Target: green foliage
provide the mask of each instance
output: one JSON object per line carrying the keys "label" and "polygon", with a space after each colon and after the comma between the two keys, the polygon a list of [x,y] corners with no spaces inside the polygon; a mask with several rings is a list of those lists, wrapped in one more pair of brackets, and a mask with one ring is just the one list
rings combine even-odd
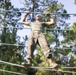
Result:
{"label": "green foliage", "polygon": [[65,44],[66,40],[69,44],[71,40],[72,41],[75,42],[76,40],[76,34],[75,36],[76,32],[76,23],[75,23],[71,26],[70,26],[68,30],[64,30],[63,35],[64,37],[65,35],[65,40],[63,41]]}
{"label": "green foliage", "polygon": [[72,26],[70,28],[74,30],[76,30],[76,22],[74,22]]}
{"label": "green foliage", "polygon": [[76,4],[76,0],[74,0],[74,4]]}
{"label": "green foliage", "polygon": [[[1,43],[16,44],[16,43],[21,44],[19,41],[20,39],[17,41],[18,37],[17,39],[17,29],[13,29],[12,27],[17,27],[17,22],[19,21],[21,14],[22,13],[14,12],[16,13],[12,12],[2,12],[2,14],[0,14],[1,20],[0,25],[2,25],[6,27],[9,27],[7,28],[3,28],[1,32],[3,33],[0,35],[0,41]],[[24,60],[23,59],[21,55],[22,50],[24,47],[17,46],[13,46],[7,45],[3,44],[5,45],[0,45],[0,60],[2,60],[8,62],[14,63],[17,64],[22,64],[20,63]],[[10,1],[11,0],[2,0],[0,3],[0,8],[4,10],[20,11],[19,10],[19,9],[13,7]],[[0,69],[7,70],[11,71],[9,70],[16,72],[21,72],[24,70],[18,67],[14,67],[10,65],[8,66],[9,65],[5,65],[1,64],[0,67]],[[9,75],[11,74],[5,73],[3,71],[3,75]],[[2,75],[2,72],[0,72],[0,75]],[[15,75],[14,73],[13,75]]]}
{"label": "green foliage", "polygon": [[[75,37],[76,33],[76,23],[73,23],[75,24],[70,28],[72,29],[74,30],[68,30],[67,31],[67,27],[69,29],[70,29],[69,26],[70,25],[65,22],[67,21],[65,20],[70,19],[70,15],[66,13],[68,12],[66,11],[68,10],[64,9],[64,5],[61,3],[56,2],[58,1],[52,0],[44,0],[40,1],[41,0],[38,0],[34,1],[34,2],[39,5],[39,1],[40,2],[40,5],[44,5],[44,8],[40,9],[38,8],[34,8],[35,12],[40,12],[44,13],[48,11],[48,12],[52,13],[56,13],[59,15],[51,15],[51,17],[53,17],[56,21],[56,25],[52,25],[48,27],[44,28],[48,30],[45,30],[45,35],[47,39],[49,44],[52,45],[52,44],[55,45],[53,49],[52,47],[51,50],[53,55],[53,59],[57,62],[58,62],[59,66],[61,67],[69,65],[69,66],[73,65],[71,66],[76,66],[76,65],[72,63],[74,62],[76,63],[74,59],[76,55],[76,53],[75,55],[76,51],[73,49],[72,48],[76,46],[75,44],[76,40],[76,35]],[[37,47],[38,51],[38,53],[34,58],[33,65],[36,66],[49,66],[49,62],[48,64],[47,60],[43,54],[43,53],[39,47]],[[49,71],[38,70],[36,73],[36,75],[56,75],[54,74]],[[49,21],[49,19],[44,15],[43,15],[45,19],[43,19],[44,22]],[[30,7],[29,3],[30,5],[30,1],[31,1],[32,5],[33,4],[33,0],[32,0],[28,1],[26,0],[26,2]],[[58,75],[65,75],[63,74],[67,75],[64,73],[58,73]],[[62,36],[63,37],[63,40],[61,40],[62,38],[58,38]],[[58,68],[58,69],[63,70],[65,69]],[[61,29],[62,29],[64,30],[59,30]],[[42,6],[37,6],[40,7]],[[60,14],[63,13],[65,14]],[[72,54],[69,53],[71,52]],[[74,52],[74,57],[73,55]],[[35,15],[34,13],[33,15]],[[58,30],[56,30],[57,28]],[[65,29],[66,28],[66,31]]]}
{"label": "green foliage", "polygon": [[49,7],[45,10],[48,11],[51,13],[53,13],[59,11],[64,5],[63,6],[60,2],[60,4],[54,3],[50,5],[47,6]]}
{"label": "green foliage", "polygon": [[[67,57],[68,62],[65,60],[65,64],[67,65],[67,64],[69,64],[69,66],[72,66],[73,67],[76,66],[76,62],[75,62],[76,60],[75,59],[76,58],[76,43],[75,42],[76,42],[76,23],[73,23],[73,25],[71,25],[70,27],[63,31],[64,40],[62,41],[62,44],[63,44],[63,48],[64,46],[67,47],[67,50],[65,49],[64,52],[62,51],[62,53],[64,53],[63,55],[65,55],[65,56],[68,55],[70,59],[68,59],[68,57]],[[73,70],[73,71],[75,71]],[[65,55],[66,54],[66,55]]]}
{"label": "green foliage", "polygon": [[52,75],[50,71],[40,70],[35,74],[38,75]]}

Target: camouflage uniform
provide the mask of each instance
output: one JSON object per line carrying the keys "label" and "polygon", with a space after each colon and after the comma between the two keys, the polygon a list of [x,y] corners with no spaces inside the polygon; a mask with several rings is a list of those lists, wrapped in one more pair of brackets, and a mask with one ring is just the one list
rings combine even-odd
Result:
{"label": "camouflage uniform", "polygon": [[43,33],[44,25],[45,27],[44,23],[40,22],[40,23],[35,22],[31,22],[30,25],[32,29],[32,32],[29,38],[26,46],[27,50],[27,58],[29,59],[33,58],[33,53],[35,49],[37,44],[39,44],[45,56],[48,58],[51,56],[51,52],[49,47],[48,46],[47,40],[46,39]]}

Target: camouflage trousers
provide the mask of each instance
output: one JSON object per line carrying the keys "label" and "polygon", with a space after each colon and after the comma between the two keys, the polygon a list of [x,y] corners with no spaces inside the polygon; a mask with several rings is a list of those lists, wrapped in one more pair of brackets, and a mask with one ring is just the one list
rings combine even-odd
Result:
{"label": "camouflage trousers", "polygon": [[33,53],[35,49],[37,44],[39,44],[39,45],[41,48],[44,54],[47,58],[50,58],[51,54],[51,51],[49,47],[48,46],[47,40],[46,39],[44,35],[41,31],[32,31],[32,32],[29,38],[26,46],[27,50],[27,53],[26,58],[28,59],[32,59],[33,57]]}

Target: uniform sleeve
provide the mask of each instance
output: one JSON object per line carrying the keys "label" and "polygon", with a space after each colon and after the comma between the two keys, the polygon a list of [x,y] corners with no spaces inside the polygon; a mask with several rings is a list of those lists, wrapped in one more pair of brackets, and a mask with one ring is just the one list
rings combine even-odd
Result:
{"label": "uniform sleeve", "polygon": [[29,23],[31,27],[31,22],[29,22]]}
{"label": "uniform sleeve", "polygon": [[45,28],[47,26],[46,23],[47,22],[43,22],[42,24]]}

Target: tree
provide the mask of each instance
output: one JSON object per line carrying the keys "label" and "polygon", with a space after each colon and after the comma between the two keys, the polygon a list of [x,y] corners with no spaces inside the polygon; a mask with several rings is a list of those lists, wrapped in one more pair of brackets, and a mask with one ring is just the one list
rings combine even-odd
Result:
{"label": "tree", "polygon": [[76,4],[76,0],[74,0],[74,4]]}
{"label": "tree", "polygon": [[[17,30],[19,29],[13,27],[20,27],[18,26],[22,24],[17,23],[20,19],[21,13],[19,12],[12,12],[15,11],[19,11],[19,9],[18,8],[14,8],[14,5],[13,7],[10,1],[11,0],[0,0],[0,6],[1,10],[0,11],[0,19],[1,17],[0,21],[0,25],[3,26],[2,30],[2,34],[0,36],[1,43],[5,43],[3,44],[1,44],[0,47],[0,60],[1,60],[13,63],[17,64],[21,64],[21,63],[23,60],[22,55],[21,57],[22,49],[24,49],[24,46],[19,46],[11,45],[13,46],[9,45],[7,44],[16,44],[16,43],[20,45],[24,45],[24,43],[21,43],[19,37],[17,35]],[[6,65],[2,65],[4,64],[0,65],[0,68],[4,70],[10,70],[20,72],[24,70],[18,67],[13,67],[10,65],[11,66]],[[8,75],[6,74],[10,75],[11,74],[5,73],[0,72],[1,75]]]}
{"label": "tree", "polygon": [[[76,36],[74,36],[76,32],[72,30],[70,32],[69,27],[70,24],[66,22],[67,19],[71,19],[70,18],[69,14],[67,14],[67,10],[65,8],[64,10],[64,5],[62,3],[58,3],[58,1],[54,0],[35,0],[37,1],[33,0],[25,0],[25,4],[26,2],[25,7],[27,8],[21,8],[24,10],[28,9],[32,11],[32,12],[36,12],[37,13],[32,13],[32,16],[30,15],[27,20],[29,20],[34,21],[35,19],[34,20],[35,15],[39,12],[45,17],[43,20],[44,21],[48,21],[48,20],[45,15],[44,13],[47,11],[51,13],[51,14],[56,13],[56,15],[50,15],[54,18],[55,18],[57,24],[55,26],[53,25],[48,28],[49,27],[44,28],[48,30],[45,30],[45,34],[47,37],[47,39],[50,45],[52,47],[51,49],[53,53],[54,60],[58,62],[60,67],[64,66],[75,66],[75,65],[74,63],[76,62],[72,63],[74,62],[72,61],[76,61],[71,59],[75,59],[76,56],[75,55],[76,51],[75,53],[75,45],[76,46],[74,43],[76,41],[75,37],[76,39]],[[43,65],[47,66],[49,65],[48,62],[46,62],[47,59],[43,56],[43,52],[41,52],[41,50],[39,47],[37,48],[39,53],[36,55],[35,56],[33,63],[34,66],[45,66]],[[47,75],[47,72],[48,74],[48,75],[50,74],[48,73],[50,73],[52,72],[44,71],[46,72],[42,71],[37,71],[36,75],[37,74],[38,75],[42,74],[43,75]],[[60,40],[61,38],[60,39],[58,38],[62,36],[63,38],[63,40]],[[76,29],[75,26],[70,27]],[[62,74],[63,73],[57,73],[60,75],[62,75]],[[51,45],[55,45],[53,48]],[[70,44],[70,42],[72,43],[74,44]],[[74,25],[76,25],[75,22]],[[63,13],[65,14],[60,14]],[[74,51],[74,52],[71,52],[73,51]],[[74,53],[74,57],[73,54]],[[70,61],[69,59],[70,57]],[[58,68],[60,69],[62,68]],[[53,75],[53,73],[51,74]],[[63,74],[63,75],[64,75],[64,72]],[[73,46],[73,49],[72,48]],[[68,64],[69,62],[69,65]]]}
{"label": "tree", "polygon": [[[75,44],[76,38],[75,34],[76,32],[76,23],[72,23],[74,24],[68,27],[68,28],[63,31],[64,40],[62,41],[63,47],[66,47],[68,49],[64,49],[63,48],[62,53],[64,56],[64,62],[63,62],[67,68],[68,65],[69,66],[73,67],[76,66],[75,63],[76,65],[75,57],[76,59],[76,42]],[[70,71],[76,71],[75,69],[63,69],[66,70],[70,70],[68,71],[72,70]],[[69,74],[68,73],[68,75],[69,75]]]}
{"label": "tree", "polygon": [[[69,13],[68,15],[67,12],[64,8],[64,5],[62,3],[58,3],[58,1],[54,0],[39,0],[33,1],[35,0],[28,0],[30,1],[26,0],[25,0],[26,4],[26,8],[27,6],[29,10],[31,8],[32,10],[31,5],[36,6],[35,8],[34,6],[32,11],[35,12],[39,12],[46,18],[42,20],[44,21],[48,21],[48,20],[44,14],[44,13],[48,11],[48,12],[52,13],[50,14],[56,13],[56,15],[50,15],[54,18],[55,18],[57,24],[55,26],[53,25],[48,28],[47,27],[44,29],[47,29],[45,35],[47,36],[47,40],[49,41],[51,48],[52,46],[51,47],[52,44],[55,45],[53,49],[52,47],[51,49],[53,53],[53,56],[56,62],[57,61],[61,67],[62,65],[63,67],[63,61],[65,63],[64,59],[65,61],[65,55],[63,55],[66,53],[67,55],[70,50],[68,48],[67,52],[68,53],[64,52],[66,51],[65,47],[66,48],[68,47],[62,45],[64,44],[60,43],[63,41],[60,41],[59,37],[63,36],[63,30],[66,30],[64,29],[69,27],[69,24],[67,23],[66,22],[67,19],[70,19]],[[38,54],[35,58],[34,63],[34,65],[43,66],[43,65],[48,66],[47,62],[48,63],[47,61],[46,63],[46,59],[41,55],[43,55],[40,48],[39,47],[37,48],[39,53]],[[38,73],[38,74],[42,74],[46,75],[47,74],[42,71],[41,71],[39,72]],[[38,13],[32,13],[33,16],[30,18],[34,18],[34,16]],[[63,14],[60,13],[65,13]],[[65,53],[64,54],[63,54],[61,53]],[[41,61],[42,59],[42,63]],[[65,67],[65,64],[64,65]]]}

